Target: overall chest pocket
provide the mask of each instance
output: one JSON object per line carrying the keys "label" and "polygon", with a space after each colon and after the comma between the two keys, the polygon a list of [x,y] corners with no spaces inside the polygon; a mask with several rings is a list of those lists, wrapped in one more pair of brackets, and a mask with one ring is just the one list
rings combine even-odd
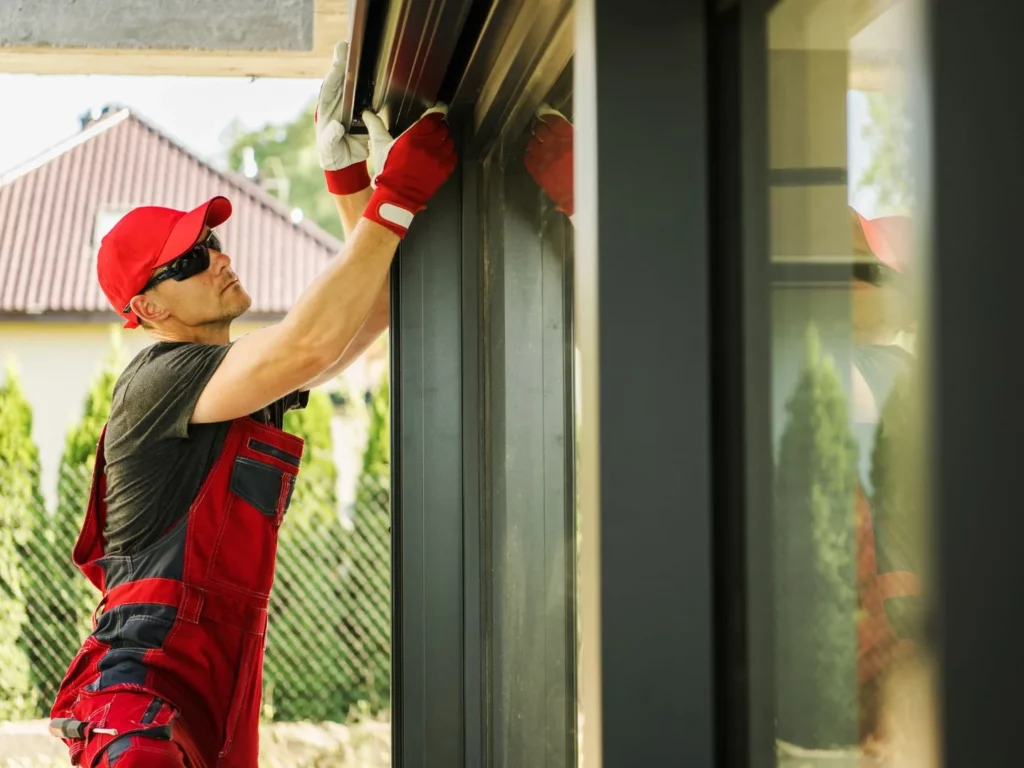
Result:
{"label": "overall chest pocket", "polygon": [[294,476],[286,473],[279,469],[259,461],[240,456],[236,458],[231,476],[230,487],[231,492],[245,501],[265,516],[274,518],[276,525],[280,524],[289,504],[294,487]]}
{"label": "overall chest pocket", "polygon": [[290,502],[294,489],[296,470],[289,465],[289,470],[248,455],[239,455],[233,460],[226,506],[211,564],[209,576],[211,580],[259,595],[269,595],[273,579],[273,569],[276,552],[277,532]]}

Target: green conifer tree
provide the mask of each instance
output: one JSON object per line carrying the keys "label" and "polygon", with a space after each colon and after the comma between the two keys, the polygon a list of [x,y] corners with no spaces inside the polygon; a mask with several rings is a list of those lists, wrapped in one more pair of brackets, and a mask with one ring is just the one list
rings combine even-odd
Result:
{"label": "green conifer tree", "polygon": [[33,681],[39,693],[40,715],[48,712],[68,666],[86,636],[92,631],[91,617],[100,595],[73,563],[72,554],[87,508],[97,445],[103,428],[109,417],[114,386],[125,362],[116,330],[112,335],[112,347],[84,400],[81,420],[68,430],[59,469],[56,508],[53,515],[38,521],[36,539],[39,555],[30,571],[30,588],[27,606],[30,621],[40,639],[29,650],[32,661]]}
{"label": "green conifer tree", "polygon": [[35,715],[36,699],[30,677],[30,665],[25,649],[26,613],[25,608],[26,554],[32,531],[32,521],[43,508],[38,451],[31,438],[32,420],[31,408],[23,393],[14,363],[9,361],[6,368],[4,381],[0,388],[0,720],[19,719]]}
{"label": "green conifer tree", "polygon": [[788,420],[780,442],[775,487],[775,551],[776,563],[778,734],[781,739],[806,747],[823,748],[853,745],[857,740],[855,517],[857,450],[851,429],[846,397],[831,358],[822,358],[817,332],[812,326],[807,333],[803,371],[787,406]]}

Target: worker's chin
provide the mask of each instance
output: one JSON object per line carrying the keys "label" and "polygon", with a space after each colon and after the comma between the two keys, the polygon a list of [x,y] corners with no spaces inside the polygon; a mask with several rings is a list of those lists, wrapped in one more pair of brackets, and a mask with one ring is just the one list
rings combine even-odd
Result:
{"label": "worker's chin", "polygon": [[228,303],[225,314],[233,320],[238,318],[250,309],[252,302],[251,297],[238,284],[233,292],[239,294]]}

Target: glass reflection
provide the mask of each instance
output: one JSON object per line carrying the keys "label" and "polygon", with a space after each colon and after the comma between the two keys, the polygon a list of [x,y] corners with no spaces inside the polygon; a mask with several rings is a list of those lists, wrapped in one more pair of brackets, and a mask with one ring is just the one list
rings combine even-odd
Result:
{"label": "glass reflection", "polygon": [[571,443],[571,476],[573,544],[572,579],[574,583],[573,595],[574,651],[576,711],[576,765],[583,766],[583,682],[580,583],[581,546],[579,464],[582,415],[580,366],[581,356],[575,333],[575,316],[573,254],[573,218],[575,210],[574,183],[574,153],[575,131],[572,121],[571,96],[562,95],[571,76],[571,68],[561,77],[561,83],[549,97],[552,102],[559,103],[561,110],[544,101],[538,108],[532,121],[524,155],[524,164],[531,177],[544,194],[545,204],[564,216],[569,226],[562,229],[565,240],[565,293],[567,328],[566,338],[571,380]]}
{"label": "glass reflection", "polygon": [[771,14],[769,69],[773,306],[772,357],[775,478],[776,648],[778,765],[799,766],[826,759],[852,765],[927,765],[931,753],[927,730],[931,715],[929,661],[926,642],[926,510],[920,490],[923,472],[921,447],[923,387],[918,350],[922,255],[913,235],[922,214],[915,205],[915,136],[907,85],[918,26],[914,1],[866,3],[850,0],[783,0]]}
{"label": "glass reflection", "polygon": [[574,213],[573,172],[573,150],[574,136],[573,127],[566,116],[545,102],[538,109],[531,128],[531,136],[528,142],[524,160],[528,172],[553,203],[556,210],[565,214],[571,221]]}
{"label": "glass reflection", "polygon": [[572,67],[560,75],[538,109],[531,93],[519,107],[529,119],[512,121],[499,146],[482,161],[482,203],[486,218],[482,289],[486,345],[483,351],[487,407],[484,441],[490,472],[487,487],[485,534],[487,539],[488,633],[488,765],[568,768],[577,764],[576,516],[573,315],[573,134],[571,102]]}

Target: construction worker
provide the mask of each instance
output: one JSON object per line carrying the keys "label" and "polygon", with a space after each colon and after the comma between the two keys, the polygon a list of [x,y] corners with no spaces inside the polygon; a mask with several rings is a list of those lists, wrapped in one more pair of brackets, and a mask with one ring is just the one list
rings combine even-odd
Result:
{"label": "construction worker", "polygon": [[[321,89],[316,124],[319,156],[346,233],[346,247],[307,288],[281,322],[230,342],[230,324],[250,307],[250,300],[215,229],[232,214],[229,200],[219,196],[188,212],[147,206],[127,213],[101,242],[97,272],[103,292],[130,329],[141,325],[156,342],[133,359],[115,385],[110,416],[97,448],[93,482],[83,527],[73,553],[74,561],[102,594],[94,627],[71,664],[52,709],[51,731],[67,740],[73,765],[130,767],[256,767],[264,639],[279,527],[283,524],[303,451],[302,440],[281,430],[285,410],[304,406],[310,387],[334,377],[387,327],[387,275],[396,248],[414,218],[450,174],[457,162],[442,107],[432,109],[394,141],[376,114],[363,114],[374,133],[369,144],[347,134],[338,119],[345,59],[343,43]],[[372,185],[366,162],[370,151],[375,160]]]}
{"label": "construction worker", "polygon": [[887,679],[905,662],[914,657],[922,607],[919,555],[922,545],[916,519],[920,512],[913,492],[898,493],[901,503],[883,502],[877,488],[865,489],[865,480],[876,475],[890,477],[889,483],[909,490],[915,483],[906,475],[909,444],[899,443],[880,453],[874,441],[879,432],[897,440],[909,437],[900,431],[915,430],[901,398],[885,409],[900,382],[906,387],[916,366],[913,354],[900,343],[902,334],[913,329],[914,317],[908,282],[913,279],[912,260],[914,252],[911,220],[903,215],[867,219],[851,208],[854,253],[861,257],[854,265],[851,292],[852,367],[851,374],[851,416],[858,443],[864,447],[870,468],[856,484],[856,572],[859,609],[857,627],[857,666],[860,743],[871,754],[883,750],[893,734],[886,733],[886,711],[895,707],[887,695]]}

